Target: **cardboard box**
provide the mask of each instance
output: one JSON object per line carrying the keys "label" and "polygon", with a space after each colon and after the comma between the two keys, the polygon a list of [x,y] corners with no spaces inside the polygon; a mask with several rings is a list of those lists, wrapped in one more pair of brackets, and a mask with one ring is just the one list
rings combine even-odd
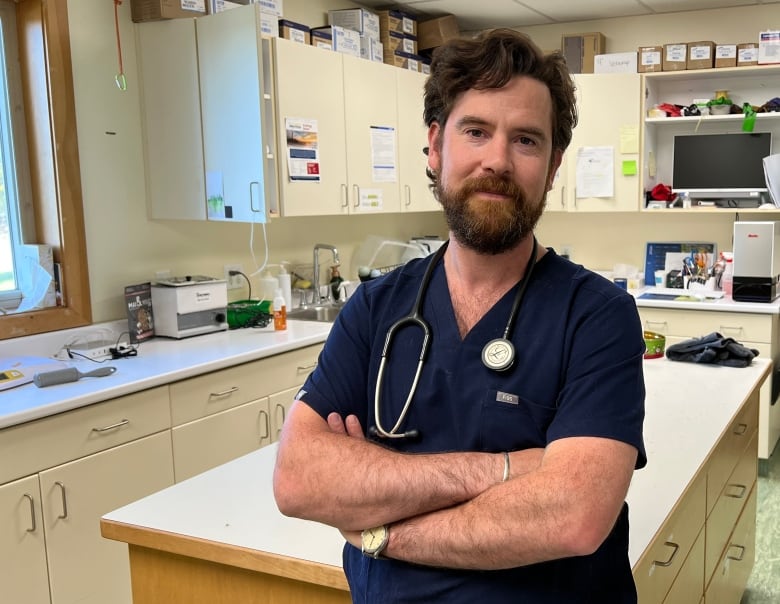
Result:
{"label": "cardboard box", "polygon": [[380,63],[384,61],[383,50],[384,48],[383,43],[375,39],[371,36],[365,35],[360,35],[360,44],[361,58]]}
{"label": "cardboard box", "polygon": [[362,35],[370,37],[376,40],[380,40],[380,33],[379,16],[375,13],[363,8],[352,9],[328,10],[328,23],[331,25],[336,25],[357,31]]}
{"label": "cardboard box", "polygon": [[460,34],[459,26],[456,17],[452,15],[446,15],[441,17],[420,22],[417,27],[418,35],[418,46],[419,50],[425,50],[437,47],[441,45],[448,40],[458,37]]}
{"label": "cardboard box", "polygon": [[715,48],[715,57],[714,68],[737,67],[737,44],[718,44]]}
{"label": "cardboard box", "polygon": [[207,14],[214,14],[226,11],[231,9],[238,8],[245,5],[241,2],[232,0],[208,0],[207,5]]}
{"label": "cardboard box", "polygon": [[260,21],[259,26],[261,35],[268,37],[279,37],[279,19],[277,15],[260,11]]}
{"label": "cardboard box", "polygon": [[590,33],[563,35],[562,38],[561,48],[569,68],[572,73],[594,73],[594,68],[595,56],[606,52],[606,40],[604,35],[598,32]]}
{"label": "cardboard box", "polygon": [[385,32],[396,32],[417,37],[417,19],[402,11],[398,10],[381,10],[377,12],[380,23],[380,35]]}
{"label": "cardboard box", "polygon": [[780,30],[772,30],[768,31],[760,32],[759,36],[758,51],[758,64],[773,64],[780,63]]}
{"label": "cardboard box", "polygon": [[312,28],[311,33],[315,31],[327,31],[331,38],[332,50],[353,56],[360,57],[360,35],[357,31],[334,25]]}
{"label": "cardboard box", "polygon": [[305,25],[284,19],[278,19],[279,37],[305,44],[310,44],[310,28]]}
{"label": "cardboard box", "polygon": [[421,57],[400,51],[396,51],[392,53],[384,53],[384,62],[394,66],[420,72]]}
{"label": "cardboard box", "polygon": [[758,50],[759,46],[758,43],[753,42],[749,43],[737,44],[737,66],[750,66],[758,64]]}
{"label": "cardboard box", "polygon": [[662,59],[662,71],[678,71],[687,69],[687,43],[675,43],[673,44],[665,44]]}
{"label": "cardboard box", "polygon": [[714,55],[715,43],[711,41],[696,41],[688,43],[688,47],[686,63],[686,69],[711,69],[714,65]]}
{"label": "cardboard box", "polygon": [[323,48],[328,50],[332,50],[332,36],[329,30],[321,30],[315,28],[310,30],[310,35],[311,45],[319,48]]}
{"label": "cardboard box", "polygon": [[381,36],[381,41],[384,47],[384,52],[390,52],[401,51],[410,54],[417,54],[418,50],[418,45],[416,39],[408,35],[395,32],[387,32]]}
{"label": "cardboard box", "polygon": [[206,5],[206,0],[131,0],[131,17],[132,21],[137,23],[177,18],[191,18],[207,14]]}
{"label": "cardboard box", "polygon": [[283,16],[283,0],[249,0],[249,2],[244,1],[244,4],[250,3],[259,4],[261,12],[273,15],[279,18]]}
{"label": "cardboard box", "polygon": [[597,55],[594,60],[594,73],[637,73],[637,52],[625,52],[623,53],[613,53]]}
{"label": "cardboard box", "polygon": [[658,72],[662,71],[662,59],[664,50],[662,46],[645,46],[638,48],[638,53],[637,70],[639,73]]}

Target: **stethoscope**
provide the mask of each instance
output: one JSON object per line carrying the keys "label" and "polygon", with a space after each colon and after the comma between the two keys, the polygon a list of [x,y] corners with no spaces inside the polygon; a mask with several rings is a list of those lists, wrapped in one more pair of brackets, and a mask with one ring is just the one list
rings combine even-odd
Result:
{"label": "stethoscope", "polygon": [[[434,268],[442,258],[450,241],[446,241],[437,251],[429,263],[423,276],[410,314],[396,321],[387,331],[378,371],[375,393],[375,426],[369,429],[370,434],[381,438],[410,439],[420,438],[419,430],[410,430],[403,432],[398,432],[407,415],[420,378],[421,373],[429,348],[431,333],[430,326],[423,318],[421,312],[423,300],[428,288]],[[410,325],[419,327],[424,333],[416,370],[409,393],[396,423],[388,432],[382,425],[380,409],[382,385],[386,366],[393,339],[401,328]],[[537,242],[534,236],[532,251],[525,269],[524,277],[515,296],[508,320],[502,337],[491,340],[483,347],[481,358],[484,365],[489,369],[499,372],[507,371],[515,361],[515,349],[509,338],[511,334],[535,264],[537,255]]]}

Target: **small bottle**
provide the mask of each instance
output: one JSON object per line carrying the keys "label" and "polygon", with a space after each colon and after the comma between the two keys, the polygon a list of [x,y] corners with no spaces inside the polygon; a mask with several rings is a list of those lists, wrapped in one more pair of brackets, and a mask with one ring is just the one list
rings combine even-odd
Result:
{"label": "small bottle", "polygon": [[331,274],[330,285],[332,297],[333,301],[338,301],[340,297],[341,293],[341,283],[343,282],[343,278],[340,276],[339,265],[334,265],[336,266],[331,267]]}
{"label": "small bottle", "polygon": [[272,301],[275,294],[276,289],[280,287],[279,281],[268,271],[266,271],[260,279],[260,292],[259,290],[260,300],[265,300]]}
{"label": "small bottle", "polygon": [[732,297],[733,289],[733,258],[731,254],[724,253],[724,256],[726,263],[722,277],[722,288],[726,296],[730,298]]}
{"label": "small bottle", "polygon": [[273,304],[273,317],[274,329],[278,331],[286,330],[287,326],[286,313],[286,305],[284,296],[281,288],[277,288],[274,295]]}

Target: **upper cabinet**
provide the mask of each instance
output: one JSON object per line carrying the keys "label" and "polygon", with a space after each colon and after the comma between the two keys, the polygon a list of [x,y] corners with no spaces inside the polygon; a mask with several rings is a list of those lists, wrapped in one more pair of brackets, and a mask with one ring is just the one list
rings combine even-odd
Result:
{"label": "upper cabinet", "polygon": [[638,176],[640,143],[640,75],[633,73],[620,74],[574,74],[579,121],[547,199],[547,211],[606,212],[637,212],[640,206],[641,190]]}
{"label": "upper cabinet", "polygon": [[[671,185],[674,150],[674,137],[678,135],[738,133],[743,131],[744,115],[738,114],[679,117],[649,117],[647,111],[662,103],[690,106],[694,99],[714,99],[717,91],[726,91],[734,104],[740,107],[746,102],[755,105],[761,105],[777,95],[777,90],[780,85],[780,65],[744,67],[650,73],[643,75],[644,90],[642,111],[643,123],[642,182],[648,191],[660,183]],[[757,113],[753,132],[772,132],[772,153],[780,153],[780,113]],[[713,207],[713,211],[733,211],[733,207],[722,210]],[[691,212],[701,212],[703,208],[692,208]]]}

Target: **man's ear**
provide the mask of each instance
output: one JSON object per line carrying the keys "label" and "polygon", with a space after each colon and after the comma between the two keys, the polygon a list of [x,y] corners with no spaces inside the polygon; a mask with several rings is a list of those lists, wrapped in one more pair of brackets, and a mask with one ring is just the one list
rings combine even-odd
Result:
{"label": "man's ear", "polygon": [[553,187],[554,181],[559,168],[562,162],[563,151],[559,149],[554,149],[552,153],[549,172],[548,173],[548,180],[546,190],[548,193]]}
{"label": "man's ear", "polygon": [[440,142],[441,129],[438,122],[433,121],[429,127],[428,134],[428,168],[434,172],[438,172],[441,165],[441,157],[439,152],[440,146]]}

